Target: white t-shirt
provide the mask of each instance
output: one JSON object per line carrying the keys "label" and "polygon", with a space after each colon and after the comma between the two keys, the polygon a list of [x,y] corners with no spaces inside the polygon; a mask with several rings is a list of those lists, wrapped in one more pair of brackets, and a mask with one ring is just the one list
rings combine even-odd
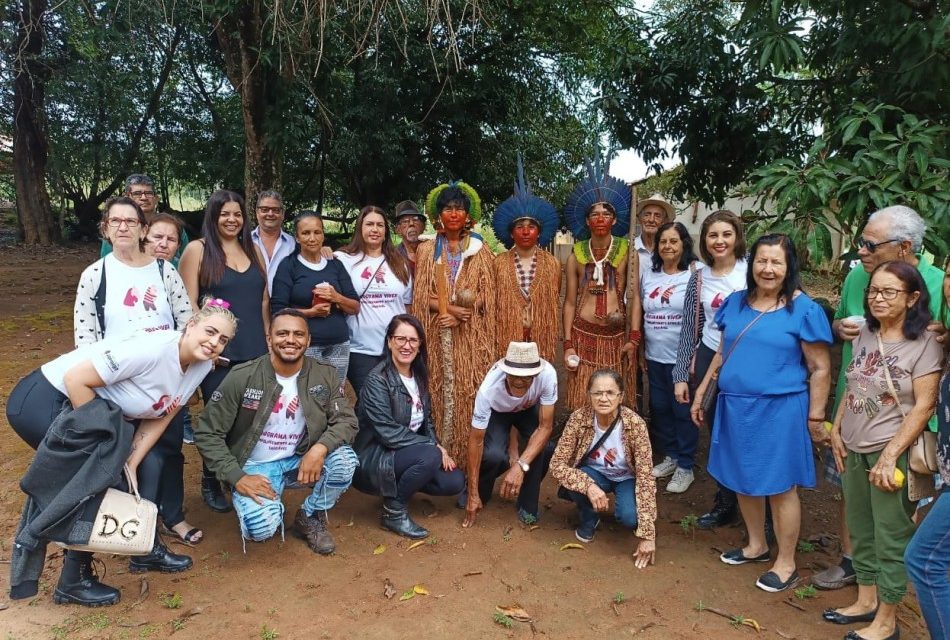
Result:
{"label": "white t-shirt", "polygon": [[281,388],[281,392],[258,440],[248,459],[248,464],[257,464],[286,459],[294,454],[298,445],[304,434],[306,426],[303,411],[300,406],[297,387],[299,372],[290,377],[276,376],[277,381]]}
{"label": "white t-shirt", "polygon": [[423,423],[424,419],[424,406],[419,392],[417,383],[415,379],[405,377],[399,374],[403,384],[409,393],[412,400],[412,406],[409,427],[413,432],[417,432]]}
{"label": "white t-shirt", "polygon": [[648,360],[666,364],[675,364],[683,317],[683,310],[686,288],[692,272],[688,269],[672,275],[665,273],[661,268],[660,272],[655,272],[651,269],[641,274],[641,298],[644,315],[643,331],[645,339],[645,353]]}
{"label": "white t-shirt", "polygon": [[504,360],[497,361],[485,376],[476,394],[472,422],[473,429],[487,429],[491,412],[510,413],[522,411],[537,405],[550,406],[556,404],[558,392],[556,368],[542,358],[542,370],[533,380],[524,396],[515,398],[508,393],[506,385],[506,374],[499,366]]}
{"label": "white t-shirt", "polygon": [[320,263],[314,263],[309,261],[304,258],[302,254],[298,254],[297,258],[299,262],[308,268],[314,271],[322,271],[327,266],[328,262],[326,259],[321,259]]}
{"label": "white t-shirt", "polygon": [[196,362],[182,372],[179,359],[179,340],[182,334],[175,331],[158,331],[150,334],[139,333],[121,337],[107,338],[99,342],[81,347],[41,366],[42,372],[49,382],[63,394],[67,393],[64,381],[65,373],[81,362],[89,360],[107,386],[95,389],[96,394],[113,402],[120,407],[126,417],[132,419],[149,419],[160,418],[178,408],[183,401],[187,401],[212,367],[211,361]]}
{"label": "white t-shirt", "polygon": [[347,322],[350,332],[350,352],[377,356],[382,354],[387,326],[394,316],[406,312],[406,305],[412,304],[412,281],[407,285],[402,283],[390,270],[384,256],[366,257],[359,255],[352,256],[339,250],[333,254],[345,266],[360,301],[360,312],[357,316],[347,315]]}
{"label": "white t-shirt", "polygon": [[106,298],[104,307],[105,323],[105,338],[119,337],[142,331],[147,332],[174,330],[174,318],[169,304],[164,282],[156,260],[142,267],[131,267],[118,260],[112,252],[104,258],[104,267],[106,271]]}
{"label": "white t-shirt", "polygon": [[[617,482],[628,480],[634,477],[626,456],[622,438],[622,424],[618,424],[597,451],[591,452],[584,464],[590,466],[610,480]],[[601,438],[606,430],[598,428],[596,416],[594,422],[594,444]]]}
{"label": "white t-shirt", "polygon": [[705,268],[702,273],[701,298],[705,316],[705,323],[702,330],[702,343],[712,350],[717,351],[719,347],[721,336],[721,332],[714,322],[715,316],[727,297],[734,292],[746,289],[747,262],[743,259],[737,261],[732,271],[728,274],[721,276],[714,276],[710,267]]}

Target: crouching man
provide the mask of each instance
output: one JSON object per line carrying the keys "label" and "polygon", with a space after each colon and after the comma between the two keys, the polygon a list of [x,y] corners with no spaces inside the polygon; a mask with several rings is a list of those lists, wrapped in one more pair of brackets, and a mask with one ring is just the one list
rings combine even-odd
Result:
{"label": "crouching man", "polygon": [[312,490],[294,518],[294,531],[305,539],[313,552],[325,555],[335,551],[335,543],[327,527],[327,514],[350,485],[359,460],[350,446],[357,433],[357,423],[353,410],[339,391],[339,382],[335,368],[304,357],[311,340],[306,319],[297,310],[285,309],[273,315],[268,335],[269,354],[235,367],[212,395],[199,420],[195,435],[196,444],[209,469],[222,481],[233,486],[232,499],[244,539],[264,541],[283,528],[284,506],[280,498],[285,487],[312,486]]}

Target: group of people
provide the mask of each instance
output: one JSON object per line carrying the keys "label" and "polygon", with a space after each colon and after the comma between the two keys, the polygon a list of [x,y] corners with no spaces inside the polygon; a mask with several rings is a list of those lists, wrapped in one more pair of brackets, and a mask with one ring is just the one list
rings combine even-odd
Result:
{"label": "group of people", "polygon": [[[749,543],[720,555],[726,565],[773,562],[755,583],[767,592],[785,591],[800,582],[795,559],[801,516],[798,488],[816,486],[815,447],[827,449],[825,474],[843,485],[844,559],[814,581],[825,589],[859,583],[855,604],[823,613],[835,624],[869,623],[847,638],[897,638],[896,611],[910,573],[934,638],[948,631],[950,503],[945,490],[918,528],[916,502],[934,493],[934,480],[908,466],[909,451],[931,422],[939,426],[940,473],[950,483],[950,394],[945,335],[950,275],[920,257],[925,223],[907,206],[874,212],[858,240],[861,264],[850,271],[834,314],[803,292],[796,248],[787,236],[768,233],[747,247],[741,218],[717,210],[703,221],[697,250],[671,204],[658,195],[633,204],[629,189],[595,160],[563,210],[575,242],[565,268],[546,250],[560,224],[556,208],[531,192],[520,165],[513,195],[495,210],[490,224],[507,250],[496,256],[474,226],[483,219],[480,199],[471,185],[456,181],[433,188],[421,208],[409,200],[395,206],[392,219],[377,205],[361,209],[351,242],[332,252],[319,213],[297,212],[287,233],[282,198],[275,190],[258,194],[253,232],[240,194],[216,190],[207,203],[200,238],[190,241],[177,217],[157,212],[154,185],[147,176],[130,176],[124,194],[107,202],[102,216],[103,256],[82,273],[75,303],[75,348],[20,381],[7,402],[8,422],[37,453],[22,486],[29,496],[13,549],[11,597],[35,595],[46,541],[78,545],[106,488],[117,484],[126,463],[168,532],[196,545],[205,535],[183,517],[182,442],[195,442],[203,462],[201,495],[211,510],[236,512],[243,540],[264,541],[284,529],[284,489],[309,490],[291,527],[319,555],[335,551],[327,515],[350,485],[382,499],[380,525],[410,539],[429,534],[409,513],[415,493],[455,497],[465,527],[473,526],[497,485],[523,524],[538,522],[540,485],[549,471],[577,510],[576,539],[590,544],[614,493],[614,517],[635,534],[634,565],[641,568],[655,562],[656,481],[669,476],[666,492],[683,493],[693,484],[700,429],[711,430],[708,469],[719,486],[714,506],[697,521],[705,529],[745,521]],[[97,580],[89,551],[68,550],[54,600],[89,605],[117,603],[119,592]],[[191,566],[190,557],[169,551],[157,534],[151,554],[131,557],[130,570],[182,571]],[[826,413],[831,386],[830,344],[845,342],[834,413]],[[95,474],[83,464],[92,437],[106,465]],[[635,411],[640,379],[648,386],[647,421]],[[186,407],[197,388],[204,406],[194,426]],[[554,437],[557,404],[571,412],[559,438]],[[567,390],[559,392],[555,360],[563,357]],[[66,478],[55,470],[65,457],[80,471]],[[356,396],[355,408],[343,392],[347,380]],[[640,234],[628,234],[634,212]],[[430,222],[436,237],[421,239]]]}

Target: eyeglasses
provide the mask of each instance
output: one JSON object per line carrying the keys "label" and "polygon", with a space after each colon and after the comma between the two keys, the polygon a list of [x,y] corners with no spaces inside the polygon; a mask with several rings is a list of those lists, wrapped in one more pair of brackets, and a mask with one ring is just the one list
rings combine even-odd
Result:
{"label": "eyeglasses", "polygon": [[605,390],[607,391],[592,391],[588,393],[594,398],[598,398],[602,397],[608,399],[614,399],[620,395],[620,391]]}
{"label": "eyeglasses", "polygon": [[141,197],[150,198],[155,197],[155,191],[133,191],[129,193],[129,197],[136,198],[143,198]]}
{"label": "eyeglasses", "polygon": [[394,335],[390,338],[399,346],[403,346],[408,345],[412,347],[418,347],[420,343],[420,339],[415,337],[411,337],[399,335]]}
{"label": "eyeglasses", "polygon": [[858,248],[864,248],[870,253],[874,254],[879,247],[885,244],[901,241],[898,239],[891,239],[879,242],[870,241],[860,237],[857,241]]}
{"label": "eyeglasses", "polygon": [[283,208],[278,206],[276,207],[262,206],[258,206],[257,209],[260,213],[268,214],[269,213],[281,213]]}
{"label": "eyeglasses", "polygon": [[866,291],[866,296],[868,300],[875,300],[879,295],[886,301],[890,301],[895,299],[899,293],[907,293],[907,291],[903,289],[868,287]]}
{"label": "eyeglasses", "polygon": [[109,228],[119,228],[123,223],[130,229],[138,227],[140,223],[138,219],[134,218],[112,218],[110,217],[107,221]]}

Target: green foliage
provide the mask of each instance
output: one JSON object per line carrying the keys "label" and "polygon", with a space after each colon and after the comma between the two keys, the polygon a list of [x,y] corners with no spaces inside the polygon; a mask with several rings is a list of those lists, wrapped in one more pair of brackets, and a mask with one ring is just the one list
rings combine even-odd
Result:
{"label": "green foliage", "polygon": [[260,640],[275,640],[279,637],[279,633],[276,630],[269,628],[267,624],[264,624],[259,632],[259,636]]}
{"label": "green foliage", "polygon": [[816,545],[810,541],[804,540],[799,540],[797,544],[797,551],[800,553],[813,553],[816,549]]}
{"label": "green foliage", "polygon": [[613,602],[616,604],[622,604],[626,601],[626,597],[623,591],[618,591],[613,598]]}
{"label": "green foliage", "polygon": [[180,593],[162,593],[159,597],[159,602],[165,607],[169,609],[180,609],[183,603],[183,599]]}
{"label": "green foliage", "polygon": [[796,598],[801,600],[814,598],[818,597],[818,591],[814,585],[806,585],[808,586],[801,587],[794,590],[794,594]]}
{"label": "green foliage", "polygon": [[510,630],[513,626],[513,622],[512,618],[500,612],[493,613],[493,622]]}

